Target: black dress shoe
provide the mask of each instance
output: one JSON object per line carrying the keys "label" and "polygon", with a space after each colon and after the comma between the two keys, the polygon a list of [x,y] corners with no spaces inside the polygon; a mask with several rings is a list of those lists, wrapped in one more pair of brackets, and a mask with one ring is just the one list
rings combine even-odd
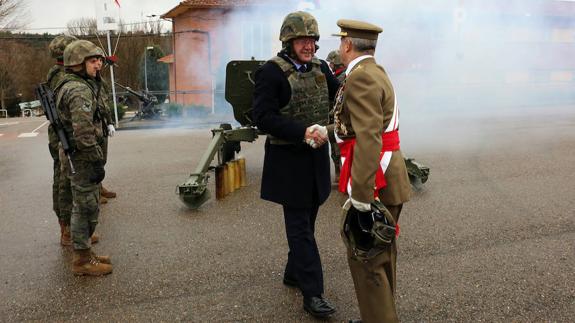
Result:
{"label": "black dress shoe", "polygon": [[349,320],[348,323],[362,323],[362,320],[360,319],[357,320],[353,319],[351,320]]}
{"label": "black dress shoe", "polygon": [[298,281],[294,278],[286,276],[284,276],[283,280],[283,284],[290,287],[299,287],[299,285]]}
{"label": "black dress shoe", "polygon": [[320,296],[321,297],[304,297],[303,304],[305,310],[313,316],[319,318],[327,318],[337,311],[334,306],[330,304],[327,300]]}

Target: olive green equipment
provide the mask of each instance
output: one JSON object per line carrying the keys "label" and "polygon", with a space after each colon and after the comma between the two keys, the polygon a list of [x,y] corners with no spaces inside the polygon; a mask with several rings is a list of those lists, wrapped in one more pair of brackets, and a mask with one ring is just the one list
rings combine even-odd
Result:
{"label": "olive green equipment", "polygon": [[78,40],[75,36],[67,35],[60,35],[56,37],[50,42],[49,46],[49,50],[51,54],[52,57],[58,59],[62,59],[64,51],[68,44],[69,44],[77,40]]}
{"label": "olive green equipment", "polygon": [[339,66],[343,66],[343,63],[342,63],[339,50],[334,50],[330,52],[326,58],[326,61],[333,64],[337,67]]}
{"label": "olive green equipment", "polygon": [[[196,209],[210,199],[211,194],[207,187],[210,170],[215,170],[216,176],[216,198],[221,198],[241,186],[245,186],[245,159],[236,160],[236,155],[241,149],[240,142],[254,142],[261,133],[254,127],[251,119],[252,99],[254,84],[254,73],[265,61],[249,60],[245,61],[232,61],[228,63],[226,69],[225,98],[232,106],[235,119],[241,126],[233,129],[230,124],[221,124],[219,128],[212,130],[212,139],[207,149],[202,156],[195,170],[184,183],[177,186],[177,193],[184,204],[191,209]],[[211,165],[217,154],[217,163],[215,167]]]}
{"label": "olive green equipment", "polygon": [[[216,172],[216,179],[220,177],[221,181],[216,181],[216,197],[227,194],[234,188],[224,187],[221,194],[222,187],[217,184],[222,182],[228,183],[233,181],[225,178],[231,172],[229,162],[234,161],[241,148],[240,142],[254,142],[258,136],[265,134],[256,129],[251,118],[254,84],[254,73],[266,61],[251,60],[240,60],[230,61],[226,66],[225,97],[226,101],[231,104],[235,120],[239,123],[240,127],[234,128],[229,124],[223,124],[218,128],[212,130],[212,139],[207,149],[202,156],[195,170],[184,183],[177,186],[177,193],[184,204],[191,209],[197,209],[211,198],[211,194],[207,188],[209,177],[209,172],[213,170]],[[429,174],[429,168],[418,163],[407,157],[405,161],[411,183],[417,189],[421,189],[421,185],[426,182]],[[245,183],[245,159],[238,162],[244,165],[243,170],[239,172],[240,180],[242,175]],[[217,154],[217,166],[212,166],[213,161]],[[237,174],[236,169],[232,170]],[[238,181],[234,178],[233,182]]]}
{"label": "olive green equipment", "polygon": [[417,162],[412,158],[404,158],[405,163],[411,185],[415,189],[413,190],[419,191],[423,188],[423,184],[427,182],[430,172],[430,168],[421,164]]}
{"label": "olive green equipment", "polygon": [[79,65],[83,63],[87,58],[94,57],[98,56],[104,58],[105,54],[103,50],[90,41],[84,40],[77,40],[68,44],[65,48],[63,54],[64,66],[69,67]]}
{"label": "olive green equipment", "polygon": [[150,93],[146,91],[140,92],[134,90],[117,82],[114,83],[123,89],[129,94],[134,95],[141,103],[137,111],[130,121],[142,119],[160,119],[162,111],[158,106],[158,102],[157,97]]}
{"label": "olive green equipment", "polygon": [[312,37],[319,41],[320,35],[318,25],[316,19],[309,13],[301,11],[297,11],[289,14],[284,18],[282,25],[280,29],[280,34],[279,39],[284,43],[296,38],[305,37]]}

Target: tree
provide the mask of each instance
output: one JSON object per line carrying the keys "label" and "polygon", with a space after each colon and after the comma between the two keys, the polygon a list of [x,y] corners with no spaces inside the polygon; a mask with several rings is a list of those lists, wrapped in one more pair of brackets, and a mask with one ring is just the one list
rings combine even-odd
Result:
{"label": "tree", "polygon": [[67,23],[67,27],[68,33],[77,37],[93,35],[97,34],[97,22],[95,18],[88,18],[85,17],[72,20]]}
{"label": "tree", "polygon": [[[169,86],[168,73],[168,65],[156,61],[165,55],[159,46],[148,46],[153,48],[148,50],[147,46],[142,54],[140,66],[140,82],[142,88],[145,88],[146,78],[145,72],[147,72],[147,83],[149,91],[168,91]],[[159,102],[163,102],[167,96],[163,94],[161,95],[156,95]],[[145,64],[146,68],[143,68]]]}
{"label": "tree", "polygon": [[26,1],[22,0],[0,0],[0,29],[17,29],[25,27],[27,19],[25,19],[26,11],[25,13]]}

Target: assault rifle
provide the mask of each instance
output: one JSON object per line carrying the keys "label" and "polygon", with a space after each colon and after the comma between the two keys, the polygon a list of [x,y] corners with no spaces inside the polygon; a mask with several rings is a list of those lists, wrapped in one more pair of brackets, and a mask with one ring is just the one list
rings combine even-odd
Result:
{"label": "assault rifle", "polygon": [[69,163],[72,175],[76,173],[73,163],[70,157],[70,154],[73,153],[73,149],[70,145],[61,121],[57,113],[56,106],[54,98],[54,94],[50,87],[45,83],[41,83],[36,87],[35,91],[37,96],[40,101],[45,115],[47,119],[50,123],[56,133],[61,144],[65,154],[68,158]]}

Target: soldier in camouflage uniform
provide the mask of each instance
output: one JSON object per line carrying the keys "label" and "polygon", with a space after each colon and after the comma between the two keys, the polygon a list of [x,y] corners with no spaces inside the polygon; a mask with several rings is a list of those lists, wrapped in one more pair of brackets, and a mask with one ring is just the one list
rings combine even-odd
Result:
{"label": "soldier in camouflage uniform", "polygon": [[326,59],[326,60],[329,64],[331,70],[339,81],[340,81],[341,84],[345,78],[345,67],[342,62],[340,57],[339,50],[332,50],[328,55]]}
{"label": "soldier in camouflage uniform", "polygon": [[[334,75],[339,81],[341,85],[345,78],[345,67],[342,62],[339,54],[339,50],[333,50],[327,55],[326,61],[329,63],[330,69],[334,74]],[[339,147],[336,142],[333,132],[328,132],[330,145],[331,157],[333,161],[334,165],[335,173],[335,183],[339,182],[339,178],[341,165],[341,156]],[[334,110],[332,108],[329,115],[330,119],[328,123],[333,124],[334,120]]]}
{"label": "soldier in camouflage uniform", "polygon": [[99,207],[99,186],[105,175],[103,153],[100,145],[104,137],[104,127],[99,96],[101,85],[99,73],[104,55],[103,51],[91,42],[83,40],[77,40],[67,46],[64,52],[64,64],[67,74],[56,86],[56,101],[58,113],[71,146],[74,150],[70,157],[75,167],[76,172],[72,175],[66,155],[61,147],[59,152],[62,170],[70,180],[72,190],[73,204],[71,220],[71,228],[74,253],[72,272],[77,275],[102,275],[112,273],[112,267],[108,256],[96,256],[91,250],[90,236],[94,233],[98,221]]}
{"label": "soldier in camouflage uniform", "polygon": [[[72,205],[72,196],[70,188],[69,181],[65,175],[61,176],[59,155],[58,151],[59,139],[51,124],[48,128],[49,150],[53,160],[53,184],[52,188],[53,204],[53,209],[59,221],[61,232],[60,241],[61,245],[66,246],[71,245],[70,225],[70,221]],[[65,75],[63,64],[63,53],[66,46],[77,39],[73,36],[61,35],[54,38],[49,45],[49,49],[52,57],[56,59],[56,63],[49,71],[47,77],[47,84],[53,91],[57,84],[62,80]]]}
{"label": "soldier in camouflage uniform", "polygon": [[319,207],[327,199],[331,190],[328,146],[324,145],[327,141],[327,131],[323,125],[327,124],[330,104],[340,84],[329,70],[327,63],[316,58],[317,47],[316,43],[320,36],[315,18],[307,12],[295,12],[287,15],[281,27],[280,37],[283,47],[279,54],[265,63],[255,74],[253,118],[258,128],[268,134],[265,146],[265,153],[261,189],[262,198],[282,205],[289,249],[283,281],[285,285],[299,288],[302,292],[304,309],[315,317],[330,317],[336,310],[322,295],[324,291],[322,266],[314,234],[316,219]]}
{"label": "soldier in camouflage uniform", "polygon": [[[109,93],[110,93],[109,85],[102,79],[101,84],[102,88],[100,93],[101,99],[103,119],[105,126],[104,126],[107,131],[101,144],[101,148],[104,156],[104,166],[107,162],[108,150],[108,137],[114,136],[116,130],[115,130],[109,103],[110,101]],[[117,193],[106,189],[101,182],[100,189],[100,204],[106,204],[108,198],[116,198]]]}

